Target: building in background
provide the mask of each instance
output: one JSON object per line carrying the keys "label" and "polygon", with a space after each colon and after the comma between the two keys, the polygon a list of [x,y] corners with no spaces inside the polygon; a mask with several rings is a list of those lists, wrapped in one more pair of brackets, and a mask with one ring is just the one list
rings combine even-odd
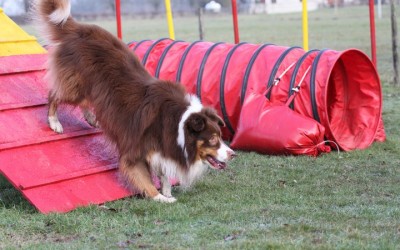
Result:
{"label": "building in background", "polygon": [[[272,14],[277,13],[281,13],[298,12],[302,10],[302,5],[301,0],[237,0],[238,7],[240,12],[253,14],[262,13]],[[115,0],[71,0],[72,4],[72,12],[75,17],[92,19],[97,18],[102,18],[114,15],[115,9]],[[221,12],[230,13],[231,4],[231,0],[171,0],[172,8],[175,15],[189,15],[197,13],[199,8],[204,8],[207,4],[218,11],[212,11],[219,13]],[[122,14],[126,16],[140,16],[153,17],[159,15],[164,15],[165,11],[164,0],[122,0]],[[25,15],[28,9],[30,4],[33,0],[0,0],[0,6],[6,14],[12,17],[21,16]],[[368,0],[308,0],[308,11],[315,10],[320,7],[330,7],[357,4],[368,4]],[[382,0],[383,4],[388,0]]]}
{"label": "building in background", "polygon": [[24,15],[26,12],[25,4],[24,0],[0,0],[0,7],[4,9],[2,10],[9,16],[17,16]]}
{"label": "building in background", "polygon": [[[265,13],[270,14],[283,13],[298,12],[302,11],[302,2],[299,0],[246,0],[241,2],[247,2],[247,9],[242,9],[251,14]],[[309,11],[312,11],[318,9],[318,7],[322,5],[325,0],[308,0],[307,6]]]}
{"label": "building in background", "polygon": [[206,11],[216,13],[220,13],[222,8],[222,5],[219,3],[213,0],[209,2],[204,6],[206,7],[204,7]]}

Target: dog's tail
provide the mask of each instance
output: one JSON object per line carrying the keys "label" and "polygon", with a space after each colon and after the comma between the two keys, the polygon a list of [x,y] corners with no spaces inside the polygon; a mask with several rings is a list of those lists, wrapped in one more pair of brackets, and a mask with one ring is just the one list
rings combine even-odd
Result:
{"label": "dog's tail", "polygon": [[72,31],[76,24],[70,15],[71,11],[71,0],[35,0],[33,6],[32,11],[33,19],[37,21],[37,25],[44,38],[51,44],[61,40],[61,37],[68,33]]}

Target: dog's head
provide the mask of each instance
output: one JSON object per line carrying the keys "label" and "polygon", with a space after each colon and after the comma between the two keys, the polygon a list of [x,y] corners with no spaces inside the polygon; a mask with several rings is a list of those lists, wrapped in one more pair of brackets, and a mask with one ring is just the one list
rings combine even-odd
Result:
{"label": "dog's head", "polygon": [[235,152],[225,144],[221,137],[221,127],[225,126],[223,121],[216,113],[214,109],[202,107],[200,111],[191,113],[187,118],[184,126],[185,140],[185,153],[190,164],[201,160],[205,164],[214,169],[223,169],[227,167],[227,162],[236,156]]}
{"label": "dog's head", "polygon": [[221,137],[221,127],[225,126],[222,120],[215,112],[215,111],[209,108],[203,108],[201,112],[194,113],[190,115],[186,123],[187,143],[196,147],[192,146],[188,152],[189,159],[194,157],[195,161],[200,160],[212,168],[217,169],[223,169],[227,167],[227,162],[236,156],[235,152],[225,144]]}

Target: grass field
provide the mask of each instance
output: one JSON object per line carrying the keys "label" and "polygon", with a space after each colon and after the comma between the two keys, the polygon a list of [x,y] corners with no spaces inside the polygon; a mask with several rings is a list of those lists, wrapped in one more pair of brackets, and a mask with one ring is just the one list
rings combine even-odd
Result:
{"label": "grass field", "polygon": [[[400,113],[400,88],[392,87],[391,45],[389,9],[383,8],[384,19],[377,20],[378,65],[384,92],[384,119],[388,140],[383,143],[376,143],[367,150],[326,154],[317,158],[305,157],[279,157],[240,152],[227,171],[211,172],[191,190],[183,191],[176,187],[173,191],[179,202],[172,204],[161,204],[135,197],[108,203],[103,206],[92,206],[78,209],[69,213],[44,215],[37,212],[5,179],[0,177],[0,248],[51,249],[219,249],[223,248],[250,249],[400,249]],[[366,6],[341,9],[336,13],[331,9],[310,13],[310,48],[330,48],[338,50],[354,47],[370,53],[368,10]],[[281,45],[302,45],[301,14],[280,15],[243,15],[239,17],[241,33],[241,40],[256,43],[270,42]],[[137,19],[124,20],[125,42],[150,38],[155,39],[168,36],[164,19]],[[233,37],[230,16],[205,16],[206,41],[232,41]],[[198,38],[196,17],[180,17],[175,19],[177,39],[193,41]],[[113,21],[96,22],[113,32],[114,26]],[[31,26],[24,26],[28,31],[32,31]]]}

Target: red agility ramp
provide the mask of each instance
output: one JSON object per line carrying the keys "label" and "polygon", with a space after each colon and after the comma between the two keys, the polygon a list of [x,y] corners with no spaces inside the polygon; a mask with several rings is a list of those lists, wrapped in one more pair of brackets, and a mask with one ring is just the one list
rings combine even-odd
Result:
{"label": "red agility ramp", "polygon": [[65,134],[56,134],[47,126],[47,86],[43,80],[44,72],[44,64],[47,58],[46,54],[0,57],[0,171],[41,213],[58,212],[67,212],[77,207],[92,204],[98,204],[132,195],[132,193],[120,184],[116,170],[117,164],[117,155],[104,140],[99,130],[91,128],[84,120],[78,110],[69,107],[61,108],[59,112],[60,119],[63,123],[65,128]]}
{"label": "red agility ramp", "polygon": [[[168,39],[160,39],[156,41],[148,40],[130,43],[130,47],[138,56],[146,67],[153,75],[164,79],[180,81],[186,87],[189,92],[197,94],[205,105],[209,105],[215,108],[223,118],[227,126],[224,132],[225,139],[233,139],[237,134],[239,119],[253,119],[249,117],[243,118],[240,115],[247,95],[254,93],[261,95],[269,88],[273,87],[271,91],[266,97],[271,104],[284,104],[292,94],[294,86],[301,76],[305,76],[300,93],[289,106],[293,110],[299,114],[313,119],[321,124],[325,129],[324,137],[328,140],[333,141],[343,150],[365,149],[375,141],[385,141],[385,134],[381,116],[382,104],[380,81],[374,65],[364,53],[355,49],[350,49],[342,52],[331,50],[313,50],[306,52],[298,47],[286,47],[269,44],[258,45],[242,43],[236,45],[224,43],[213,43],[198,41],[192,44]],[[260,145],[254,145],[248,149],[259,149]],[[274,139],[280,140],[279,132]],[[239,136],[247,136],[241,132]],[[305,75],[306,69],[311,69]]]}

